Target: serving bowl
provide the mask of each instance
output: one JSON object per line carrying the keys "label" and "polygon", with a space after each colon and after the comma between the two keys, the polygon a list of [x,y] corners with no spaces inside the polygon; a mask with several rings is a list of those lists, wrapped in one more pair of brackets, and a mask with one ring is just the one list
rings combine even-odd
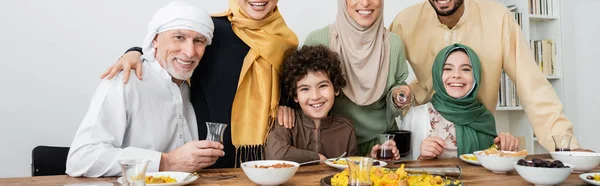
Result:
{"label": "serving bowl", "polygon": [[581,173],[589,171],[597,167],[600,163],[600,153],[588,152],[563,151],[556,152],[550,152],[553,159],[562,161],[563,163],[572,165],[573,171]]}
{"label": "serving bowl", "polygon": [[515,163],[514,165],[517,172],[520,176],[528,182],[533,184],[542,186],[543,185],[555,185],[560,183],[567,179],[571,173],[573,169],[570,164],[563,164],[568,167],[559,168],[553,167],[555,168],[538,167],[526,166]]}
{"label": "serving bowl", "polygon": [[487,155],[481,151],[475,151],[473,154],[478,160],[481,165],[485,168],[495,173],[505,173],[514,170],[515,163],[520,159],[522,159],[526,157],[526,155],[520,156],[506,156],[502,157],[497,154],[493,154]]}
{"label": "serving bowl", "polygon": [[[261,160],[259,161],[250,161],[242,163],[241,167],[246,176],[254,183],[260,185],[268,185],[266,186],[275,185],[279,185],[284,183],[294,176],[299,167],[299,164],[295,162],[279,160]],[[277,165],[286,164],[292,166],[280,168],[274,168],[270,166]],[[268,166],[271,168],[260,168],[260,166]]]}

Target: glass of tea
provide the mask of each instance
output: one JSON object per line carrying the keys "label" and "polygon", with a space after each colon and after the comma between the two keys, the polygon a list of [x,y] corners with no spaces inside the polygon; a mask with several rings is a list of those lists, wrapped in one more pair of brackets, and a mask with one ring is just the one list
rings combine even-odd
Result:
{"label": "glass of tea", "polygon": [[396,146],[392,143],[390,143],[394,141],[395,134],[378,134],[377,139],[380,146],[379,150],[377,152],[377,158],[378,160],[387,161],[393,161],[394,157],[393,151],[392,149]]}
{"label": "glass of tea", "polygon": [[145,186],[146,184],[145,179],[145,175],[147,167],[149,163],[149,160],[141,159],[126,159],[124,160],[120,160],[119,163],[121,167],[122,173],[122,185],[125,186]]}
{"label": "glass of tea", "polygon": [[348,181],[348,186],[370,186],[372,185],[372,181],[370,179],[370,171],[373,161],[373,159],[368,157],[358,157],[354,156],[352,157],[348,157],[346,158],[348,165],[349,176]]}
{"label": "glass of tea", "polygon": [[555,151],[571,151],[570,146],[570,141],[572,137],[571,135],[554,135],[552,136],[555,146]]}
{"label": "glass of tea", "polygon": [[227,124],[220,123],[214,122],[206,122],[207,128],[207,135],[206,140],[218,142],[223,143],[223,135],[225,130],[227,126]]}

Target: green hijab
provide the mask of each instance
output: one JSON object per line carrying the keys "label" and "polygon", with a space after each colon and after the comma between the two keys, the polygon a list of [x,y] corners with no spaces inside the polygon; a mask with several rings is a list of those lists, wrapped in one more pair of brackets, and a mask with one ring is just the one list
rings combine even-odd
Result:
{"label": "green hijab", "polygon": [[[434,108],[447,120],[454,123],[456,131],[457,149],[459,155],[471,153],[475,151],[486,149],[493,145],[496,134],[495,119],[489,110],[476,98],[481,80],[481,63],[476,53],[470,47],[460,44],[453,44],[444,48],[436,57],[432,69],[434,94],[431,101]],[[443,68],[447,58],[451,52],[461,49],[465,51],[470,60],[473,71],[474,79],[473,89],[467,95],[462,98],[455,98],[448,95],[445,89],[442,78]]]}

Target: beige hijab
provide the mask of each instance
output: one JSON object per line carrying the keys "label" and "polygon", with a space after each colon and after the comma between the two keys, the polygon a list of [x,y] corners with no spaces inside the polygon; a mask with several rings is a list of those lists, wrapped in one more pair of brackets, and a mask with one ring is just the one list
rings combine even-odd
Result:
{"label": "beige hijab", "polygon": [[382,3],[380,15],[371,27],[365,28],[361,26],[352,19],[348,13],[346,7],[347,5],[346,0],[338,0],[338,11],[336,21],[330,27],[330,48],[338,53],[342,60],[342,67],[344,71],[345,79],[349,82],[343,92],[347,97],[355,103],[362,106],[371,104],[378,100],[384,95],[387,77],[389,70],[390,44],[389,40],[390,32],[385,29],[383,21],[383,0]]}

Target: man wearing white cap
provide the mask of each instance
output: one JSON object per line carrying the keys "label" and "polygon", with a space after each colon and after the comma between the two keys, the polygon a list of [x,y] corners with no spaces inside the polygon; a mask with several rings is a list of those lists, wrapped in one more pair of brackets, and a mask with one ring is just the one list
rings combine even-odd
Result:
{"label": "man wearing white cap", "polygon": [[145,55],[142,56],[144,77],[143,81],[134,77],[130,79],[128,84],[124,84],[117,78],[110,80],[102,80],[93,97],[89,109],[80,126],[73,141],[67,158],[66,173],[71,176],[97,177],[102,176],[116,176],[122,172],[118,160],[129,159],[142,159],[149,160],[147,172],[166,171],[176,171],[191,172],[213,165],[219,157],[224,155],[222,143],[207,141],[199,141],[196,117],[189,98],[189,85],[187,81],[203,56],[206,46],[211,44],[214,28],[210,15],[205,11],[180,2],[173,2],[156,12],[153,18],[148,25],[148,33],[142,45]]}

